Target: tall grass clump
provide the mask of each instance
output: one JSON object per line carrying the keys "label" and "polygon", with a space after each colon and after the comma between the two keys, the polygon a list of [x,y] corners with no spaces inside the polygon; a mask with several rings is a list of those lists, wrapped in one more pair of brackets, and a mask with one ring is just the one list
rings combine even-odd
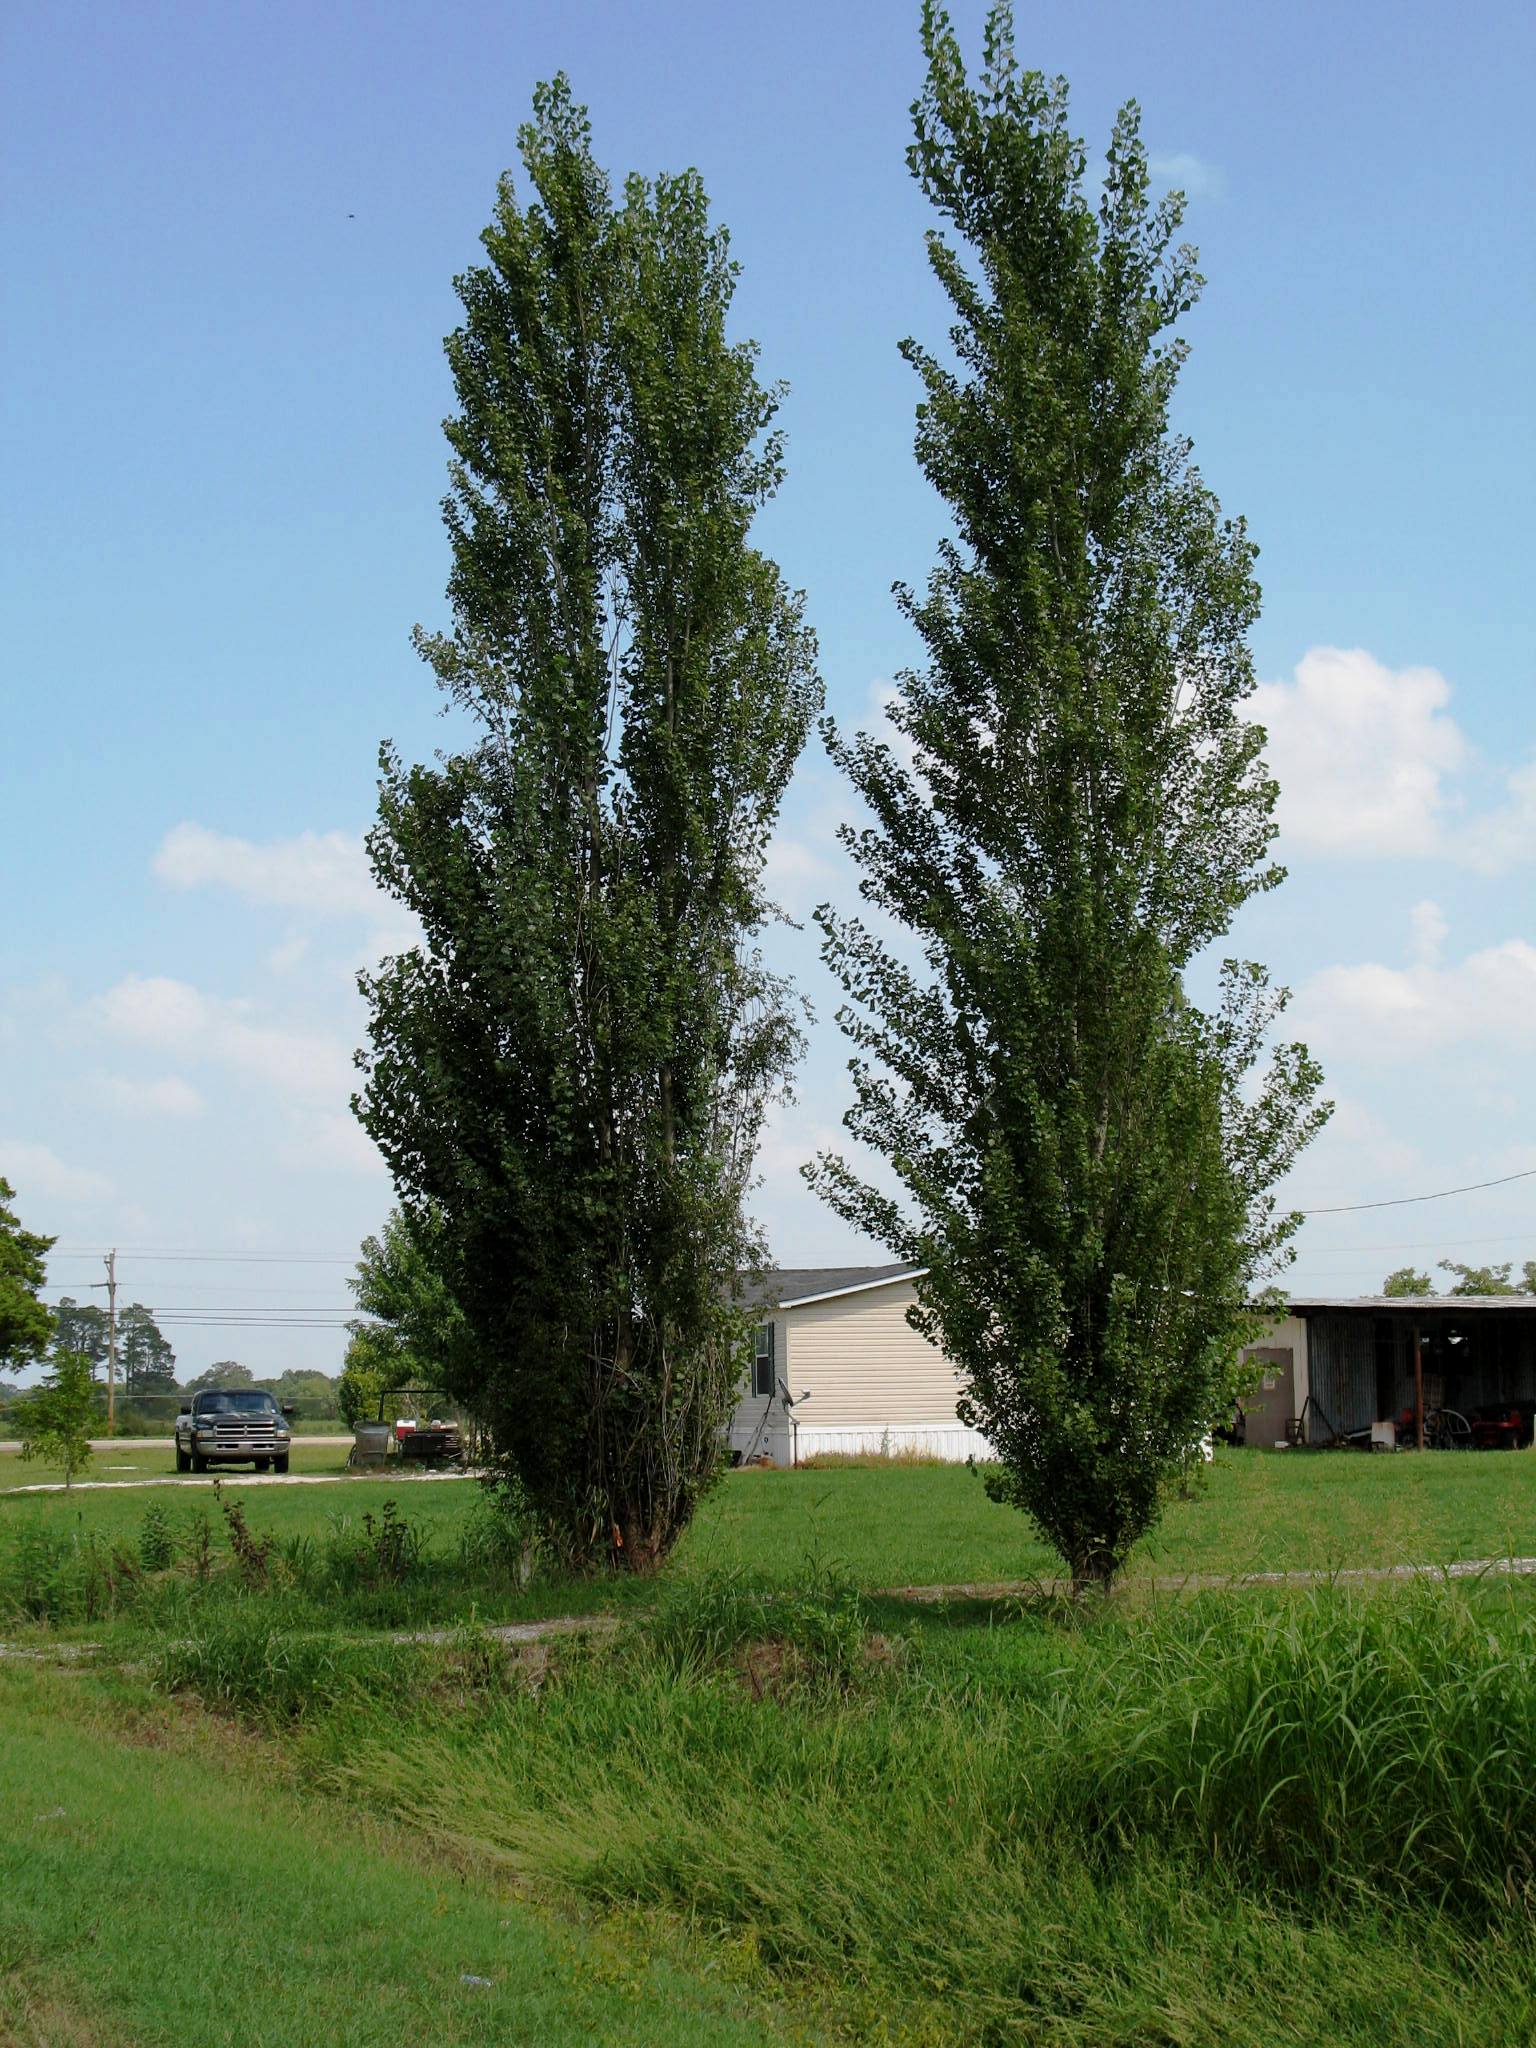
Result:
{"label": "tall grass clump", "polygon": [[669,1677],[698,1681],[723,1673],[743,1674],[752,1690],[800,1686],[848,1693],[894,1661],[898,1647],[872,1632],[865,1604],[857,1589],[834,1569],[813,1560],[806,1565],[796,1585],[769,1583],[740,1570],[670,1583],[650,1613],[634,1626],[633,1641],[637,1654],[658,1664]]}
{"label": "tall grass clump", "polygon": [[419,1686],[419,1659],[410,1646],[350,1641],[335,1631],[306,1631],[283,1627],[262,1603],[233,1602],[190,1635],[162,1643],[155,1661],[154,1680],[164,1691],[192,1693],[208,1705],[245,1714],[268,1725],[278,1726],[364,1699],[376,1704],[404,1702]]}
{"label": "tall grass clump", "polygon": [[1367,1595],[1323,1589],[1270,1606],[1232,1599],[1166,1608],[1084,1669],[1083,1682],[1055,1703],[1046,1769],[1058,1812],[1080,1815],[1102,1843],[1181,1838],[1244,1872],[1304,1891],[1341,1881],[1478,1913],[1530,1895],[1536,1858],[1536,1618],[1524,1605],[1490,1603],[1448,1588],[1425,1586],[1400,1593]]}
{"label": "tall grass clump", "polygon": [[[1084,1619],[1025,1613],[991,1630],[941,1616],[915,1618],[923,1655],[872,1661],[869,1610],[837,1583],[790,1593],[733,1576],[672,1587],[649,1620],[581,1649],[554,1648],[538,1683],[485,1693],[463,1707],[349,1720],[325,1767],[337,1788],[381,1787],[400,1820],[528,1883],[553,1883],[607,1907],[672,1910],[739,1943],[791,1979],[808,1972],[871,2000],[871,2010],[929,2013],[935,2041],[1212,2044],[1520,2042],[1536,2037],[1536,1935],[1526,1897],[1536,1789],[1522,1781],[1536,1734],[1536,1627],[1523,1604],[1453,1587],[1359,1595],[1225,1595]],[[798,1646],[814,1679],[785,1654],[753,1669],[767,1642]]]}

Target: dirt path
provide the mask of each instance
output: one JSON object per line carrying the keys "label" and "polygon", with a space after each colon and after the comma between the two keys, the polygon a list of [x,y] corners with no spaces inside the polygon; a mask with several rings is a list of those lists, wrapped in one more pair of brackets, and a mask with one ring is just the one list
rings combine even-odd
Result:
{"label": "dirt path", "polygon": [[[1374,1567],[1296,1569],[1266,1572],[1162,1574],[1149,1579],[1128,1575],[1119,1583],[1126,1591],[1143,1590],[1171,1593],[1282,1585],[1357,1584],[1392,1580],[1473,1578],[1486,1575],[1536,1575],[1536,1557],[1461,1560],[1444,1565],[1414,1564]],[[1070,1595],[1073,1586],[1069,1578],[1041,1578],[998,1582],[876,1588],[871,1596],[927,1604],[953,1600],[983,1601],[1016,1598],[1051,1598]]]}

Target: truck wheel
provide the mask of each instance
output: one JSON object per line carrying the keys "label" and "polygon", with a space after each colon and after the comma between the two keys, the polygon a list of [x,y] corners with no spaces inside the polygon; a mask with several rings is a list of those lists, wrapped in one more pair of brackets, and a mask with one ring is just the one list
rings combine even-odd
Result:
{"label": "truck wheel", "polygon": [[190,1471],[192,1462],[189,1453],[178,1443],[175,1448],[176,1466],[177,1472],[184,1474]]}
{"label": "truck wheel", "polygon": [[289,1454],[281,1454],[274,1457],[272,1461],[272,1468],[276,1474],[287,1474],[290,1466]]}
{"label": "truck wheel", "polygon": [[258,1473],[264,1473],[268,1471],[271,1461],[266,1458],[258,1457],[253,1460],[253,1470]]}
{"label": "truck wheel", "polygon": [[193,1452],[191,1456],[191,1468],[194,1473],[201,1474],[206,1472],[208,1464],[208,1459]]}

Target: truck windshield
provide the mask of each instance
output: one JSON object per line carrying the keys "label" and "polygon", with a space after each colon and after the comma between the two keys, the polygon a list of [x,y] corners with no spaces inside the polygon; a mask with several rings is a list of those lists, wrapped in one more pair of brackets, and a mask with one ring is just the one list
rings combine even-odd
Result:
{"label": "truck windshield", "polygon": [[276,1405],[270,1393],[263,1391],[233,1390],[221,1390],[198,1395],[195,1406],[197,1414],[229,1414],[271,1411]]}

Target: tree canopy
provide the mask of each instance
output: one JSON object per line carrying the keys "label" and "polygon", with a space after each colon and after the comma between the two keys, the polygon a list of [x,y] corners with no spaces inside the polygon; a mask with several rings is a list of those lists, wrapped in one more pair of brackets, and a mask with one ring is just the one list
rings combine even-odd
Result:
{"label": "tree canopy", "polygon": [[16,1190],[0,1176],[0,1368],[16,1370],[40,1356],[49,1342],[53,1319],[39,1296],[46,1279],[46,1255],[57,1240],[25,1230],[12,1207]]}
{"label": "tree canopy", "polygon": [[91,1460],[90,1429],[96,1413],[96,1389],[90,1360],[80,1353],[55,1351],[40,1386],[11,1404],[7,1415],[8,1425],[19,1432],[22,1460],[40,1460],[63,1469],[66,1490]]}
{"label": "tree canopy", "polygon": [[1432,1277],[1427,1273],[1408,1267],[1403,1267],[1395,1270],[1387,1276],[1382,1285],[1382,1294],[1389,1297],[1421,1297],[1433,1295],[1436,1291]]}

